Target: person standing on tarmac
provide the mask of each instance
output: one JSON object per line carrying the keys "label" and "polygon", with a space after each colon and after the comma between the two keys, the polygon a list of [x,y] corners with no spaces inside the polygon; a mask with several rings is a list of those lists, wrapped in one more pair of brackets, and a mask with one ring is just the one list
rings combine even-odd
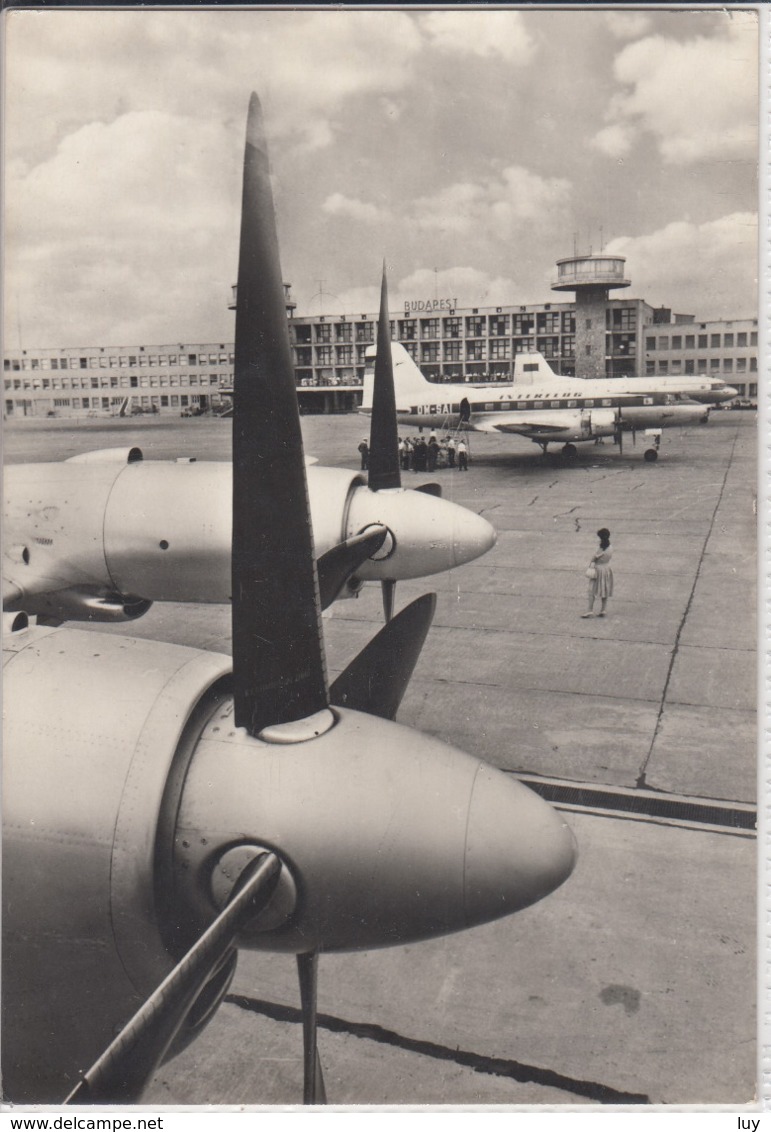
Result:
{"label": "person standing on tarmac", "polygon": [[609,564],[612,556],[612,549],[610,545],[610,531],[606,528],[601,528],[596,532],[600,541],[599,548],[593,555],[586,572],[589,580],[588,597],[588,610],[580,616],[586,618],[595,616],[593,609],[595,598],[600,596],[601,602],[601,610],[595,615],[603,618],[606,614],[607,599],[613,594],[613,572]]}
{"label": "person standing on tarmac", "polygon": [[458,462],[458,471],[468,471],[468,466],[467,447],[464,440],[460,440],[457,448]]}
{"label": "person standing on tarmac", "polygon": [[447,442],[448,465],[451,469],[455,467],[455,462],[456,446],[454,438],[450,436]]}
{"label": "person standing on tarmac", "polygon": [[368,464],[369,448],[366,436],[364,437],[358,446],[358,450],[361,458],[361,470],[368,470]]}

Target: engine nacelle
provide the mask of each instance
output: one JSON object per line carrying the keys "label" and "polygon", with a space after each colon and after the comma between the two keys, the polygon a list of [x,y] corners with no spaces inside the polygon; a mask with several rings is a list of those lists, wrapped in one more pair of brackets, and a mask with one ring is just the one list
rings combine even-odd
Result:
{"label": "engine nacelle", "polygon": [[[132,620],[154,601],[228,603],[231,597],[232,465],[212,462],[188,463],[133,460],[119,449],[120,459],[108,460],[98,451],[62,464],[17,465],[6,469],[6,540],[18,550],[9,573],[7,610],[25,610],[51,617],[102,620]],[[495,530],[483,517],[454,503],[411,490],[371,492],[358,474],[345,469],[311,466],[307,476],[316,558],[374,523],[389,527],[388,548],[360,567],[358,581],[423,577],[471,561],[495,543]]]}
{"label": "engine nacelle", "polygon": [[[255,739],[233,724],[228,658],[188,648],[76,630],[28,628],[6,640],[5,683],[3,910],[3,1077],[5,1096],[18,1103],[60,1101],[220,908],[223,861],[259,845],[273,850],[283,862],[282,881],[267,911],[240,941],[245,946],[288,952],[381,947],[435,936],[492,920],[540,899],[568,877],[575,860],[574,838],[555,811],[514,779],[434,739],[391,722],[347,709],[331,708],[326,732],[289,743],[278,727]],[[206,996],[206,1006],[215,1005],[231,974],[226,970]],[[187,1038],[209,1017],[204,1009],[187,1026]]]}

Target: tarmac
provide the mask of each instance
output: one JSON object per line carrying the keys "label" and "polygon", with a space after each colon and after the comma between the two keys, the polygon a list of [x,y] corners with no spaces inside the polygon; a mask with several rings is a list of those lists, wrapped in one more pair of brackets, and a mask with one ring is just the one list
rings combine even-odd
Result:
{"label": "tarmac", "polygon": [[[560,890],[530,909],[486,927],[432,942],[370,953],[322,956],[319,967],[320,1053],[330,1103],[365,1105],[753,1105],[757,1095],[757,676],[757,415],[714,411],[709,425],[664,431],[658,463],[643,462],[643,443],[584,445],[569,464],[518,438],[472,436],[470,473],[440,469],[431,477],[404,472],[405,487],[435,478],[448,497],[486,515],[498,530],[498,545],[482,559],[444,575],[397,585],[396,609],[430,588],[439,593],[435,621],[398,717],[522,777],[566,812],[580,848],[577,870]],[[294,1105],[302,1099],[302,1067],[297,982],[292,957],[242,953],[228,998],[198,1042],[159,1070],[144,1099],[147,1105]],[[57,459],[90,449],[137,442],[150,457],[229,458],[230,423],[206,419],[16,423],[5,426],[5,461]],[[230,651],[229,609],[156,605],[137,623],[97,629]],[[337,674],[383,623],[379,588],[369,585],[359,599],[337,603],[324,619],[330,676]],[[328,464],[358,467],[357,444],[368,425],[355,415],[303,418],[306,454]],[[611,529],[615,591],[605,618],[584,619],[587,564],[602,526]]]}

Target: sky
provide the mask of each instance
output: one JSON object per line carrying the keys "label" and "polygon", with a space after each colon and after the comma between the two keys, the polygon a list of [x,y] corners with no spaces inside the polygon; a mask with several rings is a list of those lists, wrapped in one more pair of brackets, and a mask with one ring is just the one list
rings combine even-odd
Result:
{"label": "sky", "polygon": [[4,334],[10,348],[232,341],[235,323],[227,305],[236,276],[245,116],[251,90],[261,96],[268,132],[283,272],[301,314],[376,312],[381,264],[387,260],[391,312],[408,301],[451,297],[463,308],[566,300],[550,290],[559,258],[603,250],[625,256],[630,288],[616,293],[708,319],[757,316],[758,13],[752,9],[641,10],[617,9],[374,10],[17,10],[4,13]]}

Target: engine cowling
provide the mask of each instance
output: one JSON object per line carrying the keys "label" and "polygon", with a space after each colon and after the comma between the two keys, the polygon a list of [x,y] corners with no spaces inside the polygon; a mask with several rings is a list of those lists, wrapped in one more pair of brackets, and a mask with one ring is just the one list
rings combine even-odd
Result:
{"label": "engine cowling", "polygon": [[[10,635],[5,654],[6,705],[3,884],[3,1078],[6,1095],[14,1101],[60,1101],[217,910],[222,859],[256,845],[274,850],[286,871],[272,919],[244,937],[241,945],[280,951],[343,950],[377,947],[434,936],[491,920],[526,906],[561,884],[574,866],[573,837],[557,813],[514,779],[434,739],[388,721],[346,709],[331,709],[331,726],[322,734],[288,745],[272,732],[255,739],[233,725],[227,657],[182,647],[76,630],[31,628]],[[227,985],[228,972],[212,993],[215,1000]],[[47,688],[44,712],[35,694]]]}

